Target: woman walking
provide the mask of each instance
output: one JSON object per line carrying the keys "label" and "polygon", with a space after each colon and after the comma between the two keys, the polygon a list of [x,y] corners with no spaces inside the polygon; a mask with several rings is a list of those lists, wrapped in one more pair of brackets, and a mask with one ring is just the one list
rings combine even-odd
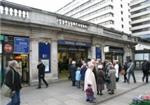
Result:
{"label": "woman walking", "polygon": [[9,62],[9,70],[6,75],[5,82],[5,83],[12,91],[11,101],[6,105],[20,105],[20,97],[21,83],[21,76],[20,75],[17,66],[18,68],[18,64],[16,60],[13,60]]}

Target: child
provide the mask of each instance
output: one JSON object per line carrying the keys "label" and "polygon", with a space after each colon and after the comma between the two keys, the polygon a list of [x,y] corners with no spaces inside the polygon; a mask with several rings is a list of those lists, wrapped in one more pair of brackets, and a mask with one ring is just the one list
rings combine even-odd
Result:
{"label": "child", "polygon": [[88,84],[88,87],[85,92],[86,92],[86,101],[90,102],[94,102],[95,96],[94,98],[94,93],[91,87],[91,84]]}
{"label": "child", "polygon": [[80,70],[81,70],[79,66],[76,71],[76,84],[77,88],[80,88],[80,83],[81,75]]}

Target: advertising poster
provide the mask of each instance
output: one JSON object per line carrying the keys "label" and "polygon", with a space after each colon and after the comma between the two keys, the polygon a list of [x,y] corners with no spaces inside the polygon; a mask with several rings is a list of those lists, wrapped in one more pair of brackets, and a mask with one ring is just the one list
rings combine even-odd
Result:
{"label": "advertising poster", "polygon": [[50,58],[51,47],[49,43],[41,42],[39,44],[39,60],[41,60],[45,66],[45,73],[47,73],[51,72],[50,67],[51,69],[50,60],[51,56]]}

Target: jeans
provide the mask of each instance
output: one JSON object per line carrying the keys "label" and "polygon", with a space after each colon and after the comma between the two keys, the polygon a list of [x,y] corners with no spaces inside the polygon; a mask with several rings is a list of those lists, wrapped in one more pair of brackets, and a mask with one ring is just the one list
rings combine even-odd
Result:
{"label": "jeans", "polygon": [[87,96],[86,99],[88,101],[92,101],[96,98],[93,96]]}
{"label": "jeans", "polygon": [[128,73],[128,78],[127,82],[130,83],[130,75],[132,75],[132,76],[135,84],[136,82],[135,76],[133,71]]}
{"label": "jeans", "polygon": [[20,91],[18,90],[19,91],[15,91],[15,92],[11,98],[11,101],[6,105],[20,105]]}
{"label": "jeans", "polygon": [[80,80],[75,82],[77,83],[76,84],[77,88],[80,88]]}

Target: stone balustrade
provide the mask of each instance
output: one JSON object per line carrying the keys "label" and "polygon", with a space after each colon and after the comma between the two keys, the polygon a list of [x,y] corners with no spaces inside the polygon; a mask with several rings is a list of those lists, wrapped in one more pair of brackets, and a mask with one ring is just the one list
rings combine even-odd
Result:
{"label": "stone balustrade", "polygon": [[88,25],[84,24],[74,21],[68,20],[61,18],[57,18],[57,21],[59,25],[62,25],[70,27],[75,27],[85,29],[89,28],[88,27]]}
{"label": "stone balustrade", "polygon": [[23,19],[28,18],[29,18],[29,9],[26,8],[28,7],[24,8],[22,7],[24,6],[15,6],[17,5],[12,3],[11,5],[10,2],[5,1],[1,1],[0,6],[0,14],[3,15],[11,16],[21,18],[25,18]]}
{"label": "stone balustrade", "polygon": [[42,26],[42,25],[45,26],[64,29],[65,30],[69,30],[67,29],[74,31],[83,33],[83,32],[90,35],[97,35],[101,37],[105,37],[114,38],[114,39],[127,41],[136,42],[136,39],[130,35],[128,35],[124,33],[120,32],[116,30],[105,28],[99,25],[91,23],[77,19],[76,19],[62,15],[38,9],[37,9],[30,7],[14,3],[3,0],[1,1],[0,2],[0,13],[1,15],[0,20],[1,18],[2,22],[7,21],[18,21],[22,23],[26,23],[36,24]]}

